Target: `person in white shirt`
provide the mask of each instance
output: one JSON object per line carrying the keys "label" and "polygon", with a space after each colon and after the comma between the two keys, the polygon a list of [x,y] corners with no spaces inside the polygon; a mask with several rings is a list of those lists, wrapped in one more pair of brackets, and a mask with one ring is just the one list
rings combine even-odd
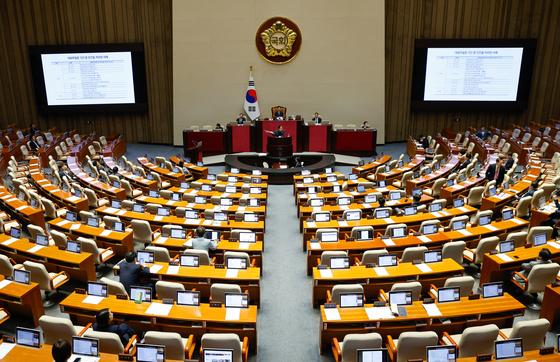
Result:
{"label": "person in white shirt", "polygon": [[195,230],[195,238],[193,238],[192,243],[192,249],[209,251],[210,250],[215,250],[217,247],[217,241],[212,240],[205,238],[205,233],[206,231],[204,227],[200,226]]}

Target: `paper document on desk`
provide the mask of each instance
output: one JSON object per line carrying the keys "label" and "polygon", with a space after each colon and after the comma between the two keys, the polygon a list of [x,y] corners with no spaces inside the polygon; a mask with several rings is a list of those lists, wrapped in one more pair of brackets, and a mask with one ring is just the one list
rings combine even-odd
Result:
{"label": "paper document on desk", "polygon": [[170,312],[173,305],[169,304],[156,303],[154,302],[146,309],[145,313],[153,315],[168,316]]}
{"label": "paper document on desk", "polygon": [[122,215],[126,214],[127,211],[125,210],[119,210],[115,213],[118,215]]}
{"label": "paper document on desk", "polygon": [[222,225],[222,221],[212,221],[212,226],[218,226],[218,227]]}
{"label": "paper document on desk", "polygon": [[156,264],[152,265],[149,269],[151,274],[152,273],[156,273],[163,268],[163,266],[158,264]]}
{"label": "paper document on desk", "polygon": [[441,216],[443,215],[439,212],[432,212],[432,215],[437,218],[443,217]]}
{"label": "paper document on desk", "polygon": [[117,212],[118,210],[118,209],[111,207],[107,207],[104,211],[108,213],[111,213],[112,214]]}
{"label": "paper document on desk", "polygon": [[377,191],[380,192],[385,192],[389,191],[388,188],[382,187],[384,188],[377,188]]}
{"label": "paper document on desk", "polygon": [[4,288],[5,287],[10,284],[11,284],[11,281],[9,280],[3,279],[5,280],[0,281],[0,289]]}
{"label": "paper document on desk", "polygon": [[307,221],[307,226],[308,228],[312,228],[316,227],[316,223],[313,221],[309,221],[308,223]]}
{"label": "paper document on desk", "polygon": [[36,245],[27,250],[27,252],[31,253],[35,253],[44,248],[44,246],[42,245]]}
{"label": "paper document on desk", "polygon": [[488,230],[493,231],[497,231],[498,229],[498,228],[492,225],[484,225],[484,227]]}
{"label": "paper document on desk", "polygon": [[311,242],[309,243],[310,249],[314,250],[317,250],[321,248],[320,243],[316,242]]}
{"label": "paper document on desk", "polygon": [[519,225],[525,224],[526,222],[525,220],[517,219],[518,218],[514,218],[509,220]]}
{"label": "paper document on desk", "polygon": [[510,262],[514,260],[514,259],[507,255],[508,254],[499,253],[495,255],[500,259],[505,262]]}
{"label": "paper document on desk", "polygon": [[103,230],[100,234],[100,236],[105,237],[109,236],[111,234],[112,230]]}
{"label": "paper document on desk", "polygon": [[237,278],[238,274],[238,269],[227,269],[226,274],[226,278]]}
{"label": "paper document on desk", "polygon": [[225,320],[228,321],[236,320],[234,321],[236,321],[240,319],[240,314],[241,308],[226,308]]}
{"label": "paper document on desk", "polygon": [[424,273],[428,273],[433,271],[431,267],[427,264],[423,263],[419,263],[421,264],[416,264],[416,266],[420,271]]}
{"label": "paper document on desk", "polygon": [[183,246],[187,247],[188,248],[192,248],[192,239],[187,240],[184,244],[183,242]]}
{"label": "paper document on desk", "polygon": [[464,235],[465,236],[470,236],[473,234],[465,229],[460,229],[462,230],[458,230],[456,231]]}
{"label": "paper document on desk", "polygon": [[87,295],[82,301],[82,303],[86,304],[90,304],[97,305],[105,298],[99,296]]}
{"label": "paper document on desk", "polygon": [[462,206],[464,207],[460,207],[457,209],[463,212],[469,212],[469,208]]}
{"label": "paper document on desk", "polygon": [[365,210],[366,209],[371,208],[371,204],[367,203],[363,203],[362,206]]}
{"label": "paper document on desk", "polygon": [[157,216],[154,216],[154,221],[161,221],[163,220],[163,216],[159,215],[155,215]]}
{"label": "paper document on desk", "polygon": [[333,276],[332,271],[329,269],[319,269],[320,276],[323,278],[332,278]]}
{"label": "paper document on desk", "polygon": [[65,199],[70,202],[74,202],[80,200],[80,198],[75,196],[71,196]]}
{"label": "paper document on desk", "polygon": [[560,244],[558,242],[554,241],[551,241],[547,243],[550,247],[551,246],[556,249],[560,249]]}
{"label": "paper document on desk", "polygon": [[206,225],[212,225],[212,220],[203,220],[205,221],[201,224],[208,226]]}
{"label": "paper document on desk", "polygon": [[341,318],[339,312],[337,308],[324,308],[325,316],[326,320],[329,321],[336,320],[340,320]]}
{"label": "paper document on desk", "polygon": [[[198,225],[200,221],[201,220],[195,219],[186,219],[185,223],[188,225]],[[207,221],[206,219],[204,223]]]}
{"label": "paper document on desk", "polygon": [[28,206],[26,205],[21,206],[16,208],[17,211],[21,211],[27,208]]}
{"label": "paper document on desk", "polygon": [[346,205],[342,205],[341,204],[340,209],[344,210],[348,210],[350,208]]}
{"label": "paper document on desk", "polygon": [[248,250],[250,246],[250,243],[244,242],[240,242],[238,245],[238,249],[243,250]]}
{"label": "paper document on desk", "polygon": [[168,266],[166,274],[178,274],[179,270],[179,266],[175,265],[171,265],[169,266]]}
{"label": "paper document on desk", "polygon": [[340,228],[341,227],[348,227],[348,222],[344,220],[338,222]]}
{"label": "paper document on desk", "polygon": [[378,276],[388,276],[389,274],[386,268],[384,267],[375,267],[373,268],[375,272]]}
{"label": "paper document on desk", "polygon": [[422,304],[424,308],[430,317],[433,317],[442,316],[442,314],[437,305],[438,304],[431,303],[429,304]]}
{"label": "paper document on desk", "polygon": [[445,211],[440,211],[440,215],[441,214],[445,216],[449,216],[450,214],[450,213],[444,210]]}
{"label": "paper document on desk", "polygon": [[394,246],[395,244],[393,240],[389,238],[385,238],[387,239],[381,239],[386,246]]}
{"label": "paper document on desk", "polygon": [[369,320],[391,319],[394,319],[395,317],[389,307],[368,307],[370,308],[365,308],[365,310]]}
{"label": "paper document on desk", "polygon": [[4,359],[8,354],[16,345],[15,343],[10,343],[4,342],[0,344],[0,360]]}
{"label": "paper document on desk", "polygon": [[166,237],[161,237],[157,238],[154,242],[156,244],[162,244],[166,242],[168,238]]}
{"label": "paper document on desk", "polygon": [[418,235],[418,239],[425,243],[429,242],[433,242],[432,241],[429,237],[424,235],[420,235],[419,237]]}
{"label": "paper document on desk", "polygon": [[74,223],[74,224],[70,226],[70,230],[76,230],[80,228],[81,224],[79,223]]}
{"label": "paper document on desk", "polygon": [[7,246],[11,244],[16,241],[17,241],[17,239],[10,237],[10,238],[2,242],[2,244]]}

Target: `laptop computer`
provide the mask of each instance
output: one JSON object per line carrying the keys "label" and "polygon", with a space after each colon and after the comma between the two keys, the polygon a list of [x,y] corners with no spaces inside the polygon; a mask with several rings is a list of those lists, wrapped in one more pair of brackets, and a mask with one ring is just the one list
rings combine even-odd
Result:
{"label": "laptop computer", "polygon": [[426,356],[427,362],[456,362],[457,356],[457,351],[455,346],[430,346],[426,348]]}
{"label": "laptop computer", "polygon": [[139,300],[143,302],[151,302],[152,298],[152,292],[151,288],[147,287],[135,286],[131,286],[130,291],[130,299],[133,300]]}
{"label": "laptop computer", "polygon": [[428,251],[424,252],[424,259],[423,257],[424,263],[429,263],[440,262],[442,259],[442,255],[441,250],[436,250],[432,251]]}
{"label": "laptop computer", "polygon": [[199,256],[195,255],[183,254],[180,257],[180,265],[186,267],[198,267],[199,265]]}
{"label": "laptop computer", "polygon": [[71,360],[73,361],[78,358],[80,358],[82,362],[86,362],[92,360],[96,360],[99,355],[99,341],[98,339],[82,337],[76,336],[72,336],[72,355]]}
{"label": "laptop computer", "polygon": [[437,297],[438,303],[442,303],[458,301],[460,300],[460,288],[458,287],[443,287],[438,289],[438,295]]}
{"label": "laptop computer", "polygon": [[483,284],[482,289],[482,297],[485,298],[490,298],[499,297],[503,296],[503,282],[494,282],[490,283],[487,283]]}
{"label": "laptop computer", "polygon": [[363,307],[364,303],[364,295],[361,293],[340,293],[340,307],[343,308],[356,308]]}
{"label": "laptop computer", "polygon": [[202,362],[233,362],[233,349],[203,349],[202,354]]}
{"label": "laptop computer", "polygon": [[228,308],[248,308],[249,304],[249,295],[246,293],[225,293],[225,307]]}
{"label": "laptop computer", "polygon": [[396,255],[388,254],[386,255],[380,255],[378,258],[378,266],[381,267],[385,267],[394,266],[398,265],[398,260]]}
{"label": "laptop computer", "polygon": [[357,362],[388,362],[389,360],[388,353],[387,349],[383,348],[379,348],[375,349],[359,349],[356,351],[357,355]]}
{"label": "laptop computer", "polygon": [[522,338],[516,338],[500,341],[495,341],[495,359],[498,360],[506,359],[519,358],[523,356],[523,349]]}
{"label": "laptop computer", "polygon": [[226,268],[231,269],[247,269],[247,261],[245,258],[239,257],[228,257],[227,260],[226,264]]}
{"label": "laptop computer", "polygon": [[177,301],[177,305],[195,306],[199,306],[200,304],[200,292],[198,291],[177,291],[177,295],[176,299]]}
{"label": "laptop computer", "polygon": [[38,330],[28,328],[16,327],[16,344],[30,347],[39,348],[40,346],[40,331]]}
{"label": "laptop computer", "polygon": [[136,362],[165,362],[165,346],[161,345],[137,344],[136,347],[137,351],[136,352]]}

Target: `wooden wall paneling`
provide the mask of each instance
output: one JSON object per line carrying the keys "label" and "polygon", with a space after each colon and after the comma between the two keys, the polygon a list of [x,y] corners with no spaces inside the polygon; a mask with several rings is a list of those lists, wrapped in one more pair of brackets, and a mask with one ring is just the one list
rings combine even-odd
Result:
{"label": "wooden wall paneling", "polygon": [[[171,0],[2,0],[0,4],[0,51],[4,56],[0,57],[0,82],[4,91],[0,94],[0,127],[4,128],[7,124],[14,123],[26,128],[32,121],[42,128],[56,127],[61,130],[76,128],[84,132],[95,131],[99,134],[124,134],[128,142],[172,143],[172,31]],[[105,43],[144,42],[146,60],[146,73],[148,92],[148,112],[144,114],[80,114],[68,116],[44,116],[37,113],[28,56],[28,45],[94,43]]]}
{"label": "wooden wall paneling", "polygon": [[[434,134],[445,128],[462,130],[469,126],[492,125],[503,128],[507,127],[512,123],[523,123],[529,120],[536,121],[544,121],[551,117],[560,115],[560,68],[557,55],[560,51],[560,2],[551,0],[386,0],[386,142],[406,140],[407,135]],[[508,112],[463,112],[459,114],[452,112],[422,112],[414,113],[410,111],[410,96],[414,42],[414,38],[538,38],[538,44],[528,109],[522,113]],[[457,115],[462,119],[458,124],[453,121]]]}

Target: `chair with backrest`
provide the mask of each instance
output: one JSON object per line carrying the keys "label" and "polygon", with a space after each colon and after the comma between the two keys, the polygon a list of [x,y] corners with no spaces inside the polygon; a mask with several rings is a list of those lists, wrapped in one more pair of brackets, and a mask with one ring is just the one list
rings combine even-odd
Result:
{"label": "chair with backrest", "polygon": [[546,199],[544,197],[544,191],[543,189],[539,189],[537,190],[536,190],[533,196],[531,204],[531,207],[535,209],[539,209],[540,205],[542,201],[540,200],[546,201]]}
{"label": "chair with backrest", "polygon": [[418,246],[416,247],[408,247],[404,249],[401,259],[401,262],[412,262],[415,260],[423,260],[424,254],[428,249],[426,246]]}
{"label": "chair with backrest", "polygon": [[464,258],[470,262],[476,264],[482,264],[484,254],[488,253],[493,250],[495,250],[500,240],[496,235],[492,237],[482,238],[479,242],[474,250],[466,248],[463,253]]}
{"label": "chair with backrest", "polygon": [[232,362],[247,362],[249,349],[248,341],[248,337],[243,337],[243,341],[241,341],[239,335],[232,333],[205,333],[201,339],[201,349],[224,349],[233,350],[233,357]]}
{"label": "chair with backrest", "polygon": [[470,221],[472,227],[473,226],[477,226],[481,217],[490,217],[490,219],[491,219],[493,215],[493,211],[491,210],[487,210],[481,211],[479,210],[473,215]]}
{"label": "chair with backrest", "polygon": [[459,264],[462,264],[463,260],[463,253],[467,244],[463,241],[459,240],[457,241],[450,241],[444,244],[442,250],[442,259],[452,259]]}
{"label": "chair with backrest", "polygon": [[406,189],[406,185],[407,181],[413,178],[413,172],[411,171],[406,171],[408,172],[404,172],[402,176],[400,181],[395,181],[393,182],[393,186],[398,187],[396,188]]}
{"label": "chair with backrest", "polygon": [[47,219],[55,219],[62,216],[66,214],[67,210],[66,208],[57,209],[54,203],[49,199],[43,197],[41,200],[44,207],[45,215]]}
{"label": "chair with backrest", "polygon": [[131,224],[133,232],[133,237],[134,241],[142,243],[147,244],[151,243],[160,233],[152,233],[152,230],[148,221],[144,220],[132,219]]}
{"label": "chair with backrest", "polygon": [[157,246],[150,245],[145,248],[146,251],[152,251],[154,254],[154,261],[156,262],[169,263],[171,259],[168,248]]}
{"label": "chair with backrest", "polygon": [[436,180],[432,186],[432,188],[426,189],[423,190],[423,194],[424,193],[435,198],[440,196],[442,187],[445,185],[446,181],[444,178],[440,178]]}
{"label": "chair with backrest", "polygon": [[405,228],[405,235],[403,236],[406,236],[407,224],[401,223],[397,224],[392,224],[388,225],[385,231],[384,236],[392,237],[391,236],[394,229]]}
{"label": "chair with backrest", "polygon": [[527,219],[530,215],[532,202],[533,198],[532,196],[525,196],[520,199],[515,209],[515,213],[516,217]]}
{"label": "chair with backrest", "polygon": [[43,264],[31,261],[26,261],[23,263],[25,270],[30,271],[30,278],[32,282],[39,284],[39,288],[45,292],[45,298],[44,307],[49,307],[55,304],[50,299],[55,292],[63,285],[67,283],[70,279],[66,272],[62,271],[58,273],[49,273]]}
{"label": "chair with backrest", "polygon": [[108,288],[108,294],[113,295],[118,295],[118,294],[127,296],[128,298],[128,294],[123,284],[118,281],[114,280],[104,277],[102,277],[99,281],[102,283],[107,284]]}
{"label": "chair with backrest", "polygon": [[522,338],[522,342],[524,350],[538,350],[544,346],[547,332],[549,331],[551,325],[549,321],[543,317],[539,319],[531,320],[519,320],[515,321],[512,328],[508,328],[500,329],[499,335],[499,339],[507,339]]}
{"label": "chair with backrest", "polygon": [[225,304],[225,293],[241,293],[242,291],[240,286],[235,284],[213,283],[210,289],[210,300],[213,302]]}
{"label": "chair with backrest", "polygon": [[[410,291],[412,296],[412,301],[417,301],[420,299],[422,290],[422,284],[416,280],[411,282],[399,282],[393,284],[390,290],[391,292],[395,292]],[[389,302],[389,294],[382,289],[380,291],[379,299],[382,301]]]}
{"label": "chair with backrest", "polygon": [[356,293],[364,295],[364,287],[360,284],[337,284],[333,286],[331,291],[327,290],[327,301],[331,303],[335,303],[336,305],[340,306],[341,302],[341,293]]}
{"label": "chair with backrest", "polygon": [[116,255],[111,246],[104,248],[99,248],[94,240],[89,238],[82,237],[78,237],[77,240],[81,242],[81,250],[92,254],[95,264],[102,265],[112,258]]}
{"label": "chair with backrest", "polygon": [[[444,284],[443,288],[454,287],[460,287],[460,297],[466,297],[472,294],[474,286],[475,280],[472,276],[458,276],[454,277],[447,278]],[[430,296],[435,299],[437,298],[437,291],[439,288],[432,284],[429,291]]]}
{"label": "chair with backrest", "polygon": [[526,242],[530,244],[534,244],[533,243],[535,235],[541,234],[545,234],[546,236],[546,240],[550,240],[552,238],[553,228],[549,226],[536,226],[529,229],[527,237]]}
{"label": "chair with backrest", "polygon": [[406,362],[413,359],[423,359],[426,354],[426,347],[430,346],[434,346],[438,344],[438,336],[436,332],[430,331],[422,331],[418,332],[414,331],[405,331],[400,334],[398,339],[393,339],[389,334],[387,337],[387,348],[392,361],[397,362]]}
{"label": "chair with backrest", "polygon": [[247,268],[248,267],[252,267],[256,266],[255,261],[251,262],[251,260],[249,254],[245,252],[244,252],[225,251],[227,252],[224,252],[224,262],[227,267],[228,261],[228,259],[233,258],[242,258],[245,260]]}
{"label": "chair with backrest", "polygon": [[330,261],[332,258],[339,257],[347,257],[348,255],[349,254],[345,251],[325,251],[321,253],[320,261],[320,265],[325,265],[329,267],[330,267]]}
{"label": "chair with backrest", "polygon": [[560,270],[560,265],[556,263],[549,263],[547,264],[539,264],[532,267],[529,273],[526,277],[523,273],[515,272],[511,280],[515,287],[521,291],[533,297],[533,302],[528,307],[534,310],[539,310],[540,308],[536,294],[544,292],[546,286],[555,282]]}
{"label": "chair with backrest", "polygon": [[56,230],[51,230],[50,234],[53,239],[55,245],[60,248],[65,249],[66,249],[67,245],[67,236],[63,233]]}
{"label": "chair with backrest", "polygon": [[467,197],[467,201],[468,205],[473,206],[480,206],[482,202],[482,199],[484,191],[484,187],[480,186],[476,186],[476,187],[471,188]]}
{"label": "chair with backrest", "polygon": [[164,281],[158,280],[155,285],[156,293],[159,299],[170,299],[175,300],[177,295],[177,291],[184,291],[185,289],[184,285],[180,283]]}
{"label": "chair with backrest", "polygon": [[522,232],[517,232],[509,233],[506,238],[505,240],[513,240],[516,248],[521,247],[522,247],[527,243],[528,239],[528,233],[525,231],[520,231]]}
{"label": "chair with backrest", "polygon": [[356,226],[351,229],[350,237],[356,239],[358,239],[362,232],[366,231],[367,232],[373,237],[374,235],[374,228],[371,226]]}
{"label": "chair with backrest", "polygon": [[189,338],[182,338],[180,334],[175,332],[169,332],[149,331],[145,333],[143,342],[146,344],[161,345],[165,346],[165,355],[166,359],[179,360],[191,359],[195,348],[194,336],[190,334]]}
{"label": "chair with backrest", "polygon": [[197,256],[198,258],[199,266],[202,265],[210,265],[212,264],[212,260],[210,259],[208,251],[206,250],[187,249],[182,252],[183,255]]}
{"label": "chair with backrest", "polygon": [[459,357],[475,357],[482,354],[492,354],[494,351],[494,343],[497,339],[499,332],[499,328],[494,324],[487,325],[468,327],[464,329],[462,334],[449,335],[447,332],[443,332],[442,342],[446,345],[453,345],[457,347],[459,355]]}
{"label": "chair with backrest", "polygon": [[5,277],[12,277],[14,269],[23,269],[23,265],[19,264],[18,264],[10,258],[5,255],[1,254],[0,255],[0,275],[2,275]]}
{"label": "chair with backrest", "polygon": [[[387,249],[376,249],[372,250],[365,250],[360,261],[359,262],[360,265],[373,264],[377,265],[379,256],[388,254],[388,253]],[[356,262],[358,262],[358,258],[356,258]]]}
{"label": "chair with backrest", "polygon": [[62,339],[67,341],[71,341],[73,336],[81,335],[84,331],[84,326],[74,326],[72,322],[67,318],[44,315],[39,318],[39,325],[43,333],[43,343],[48,344],[54,344],[58,339]]}
{"label": "chair with backrest", "polygon": [[340,343],[336,337],[333,338],[332,347],[333,355],[336,362],[357,362],[357,351],[363,349],[376,349],[382,347],[382,337],[380,334],[373,332],[374,333],[346,334]]}
{"label": "chair with backrest", "polygon": [[101,353],[107,353],[116,355],[121,354],[128,354],[132,351],[136,341],[136,335],[132,336],[127,345],[128,346],[123,345],[120,338],[118,334],[109,332],[105,332],[89,330],[82,335],[87,338],[93,338],[99,340],[98,351]]}
{"label": "chair with backrest", "polygon": [[88,204],[90,208],[96,208],[104,206],[109,204],[109,200],[105,198],[103,198],[99,199],[93,190],[92,190],[88,188],[84,188],[84,192],[88,200]]}
{"label": "chair with backrest", "polygon": [[276,106],[271,107],[271,111],[272,119],[274,119],[276,118],[275,114],[278,112],[281,112],[282,114],[282,118],[286,118],[287,114],[287,108],[283,106],[278,105]]}

